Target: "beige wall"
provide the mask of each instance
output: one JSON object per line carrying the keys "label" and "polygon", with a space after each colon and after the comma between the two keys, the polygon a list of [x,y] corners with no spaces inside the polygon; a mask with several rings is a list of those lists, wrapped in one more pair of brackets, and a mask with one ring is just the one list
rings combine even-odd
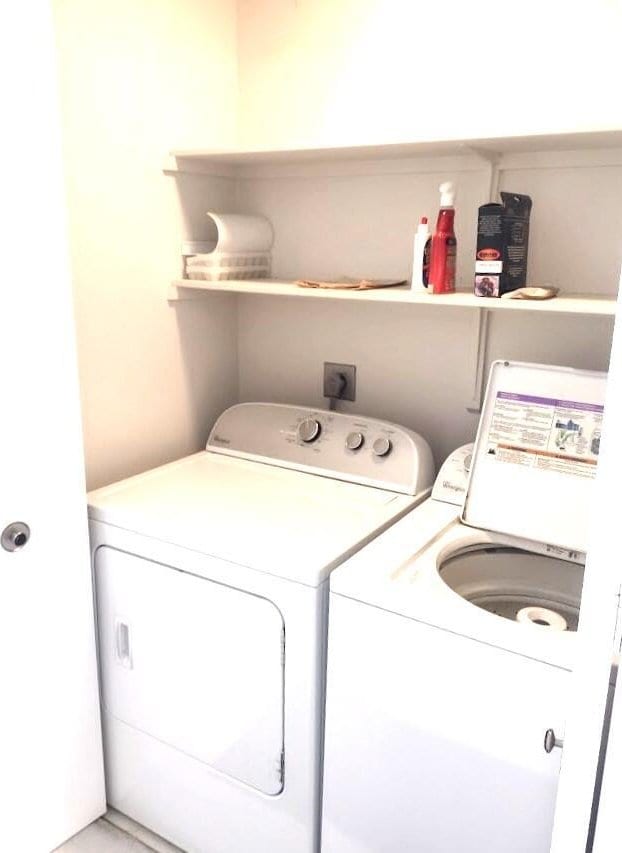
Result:
{"label": "beige wall", "polygon": [[593,0],[588,4],[576,0],[524,0],[514,3],[514,15],[498,0],[427,0],[239,0],[240,116],[241,141],[247,145],[343,143],[475,137],[604,128],[621,124],[619,105],[611,95],[612,81],[619,79],[619,34],[622,23],[622,5],[616,0]]}
{"label": "beige wall", "polygon": [[[167,150],[176,145],[226,146],[233,143],[236,129],[237,65],[235,0],[53,0],[59,59],[65,160],[88,482],[91,488],[199,448],[214,417],[237,396],[235,306],[227,299],[173,306],[166,302],[167,283],[178,274],[179,241],[184,226],[175,180],[161,174]],[[218,186],[210,196],[206,193],[205,210],[226,191]]]}

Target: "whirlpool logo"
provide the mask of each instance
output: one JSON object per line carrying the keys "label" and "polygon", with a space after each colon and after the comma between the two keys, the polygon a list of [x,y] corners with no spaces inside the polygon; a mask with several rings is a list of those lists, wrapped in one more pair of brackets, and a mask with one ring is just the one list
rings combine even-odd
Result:
{"label": "whirlpool logo", "polygon": [[213,436],[212,440],[215,444],[216,443],[224,445],[228,445],[231,443],[229,439],[222,437],[217,434]]}

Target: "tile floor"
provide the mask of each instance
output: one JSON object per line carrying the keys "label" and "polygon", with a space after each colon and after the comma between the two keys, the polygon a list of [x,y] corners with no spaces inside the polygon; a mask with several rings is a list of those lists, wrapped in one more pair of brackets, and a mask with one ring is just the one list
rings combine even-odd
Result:
{"label": "tile floor", "polygon": [[105,816],[96,821],[58,848],[54,853],[184,853],[175,847],[124,816],[116,812],[110,812]]}
{"label": "tile floor", "polygon": [[147,846],[110,823],[104,819],[100,819],[88,827],[61,846],[55,853],[150,853],[154,849]]}

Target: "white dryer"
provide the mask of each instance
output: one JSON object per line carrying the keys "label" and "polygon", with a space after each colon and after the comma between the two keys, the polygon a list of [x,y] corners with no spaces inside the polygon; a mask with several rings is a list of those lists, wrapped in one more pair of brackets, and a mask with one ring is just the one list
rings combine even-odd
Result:
{"label": "white dryer", "polygon": [[319,848],[321,754],[329,572],[428,495],[433,475],[430,448],[420,436],[390,423],[337,413],[273,404],[241,404],[226,411],[214,426],[205,451],[89,494],[89,510],[96,595],[108,803],[184,849],[204,853],[315,853]]}
{"label": "white dryer", "polygon": [[[555,798],[567,704],[568,676],[573,665],[592,488],[595,476],[606,379],[604,374],[498,361],[493,365],[471,462],[468,447],[449,458],[439,473],[432,497],[338,569],[331,577],[322,844],[322,853],[483,853],[549,853]],[[465,484],[464,466],[470,463],[470,477]]]}

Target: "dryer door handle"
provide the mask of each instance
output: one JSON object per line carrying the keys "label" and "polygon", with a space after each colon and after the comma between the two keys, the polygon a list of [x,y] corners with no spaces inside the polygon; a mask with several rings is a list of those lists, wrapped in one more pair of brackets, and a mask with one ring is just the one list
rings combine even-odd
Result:
{"label": "dryer door handle", "polygon": [[118,663],[128,669],[132,669],[133,665],[131,652],[130,631],[127,621],[118,617],[115,621],[115,639],[116,655]]}

